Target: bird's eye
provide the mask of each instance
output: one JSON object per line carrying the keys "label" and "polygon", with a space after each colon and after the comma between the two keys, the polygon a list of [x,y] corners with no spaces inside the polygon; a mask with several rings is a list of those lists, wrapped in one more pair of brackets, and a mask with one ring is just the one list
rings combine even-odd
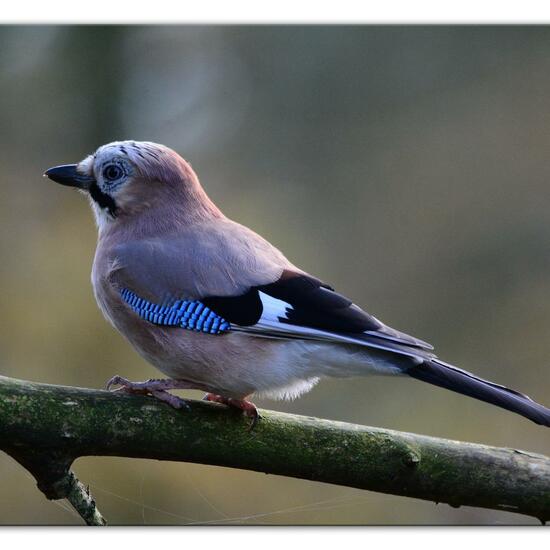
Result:
{"label": "bird's eye", "polygon": [[115,164],[109,164],[104,168],[103,173],[103,177],[107,182],[111,182],[116,181],[120,179],[124,176],[124,170],[119,165]]}

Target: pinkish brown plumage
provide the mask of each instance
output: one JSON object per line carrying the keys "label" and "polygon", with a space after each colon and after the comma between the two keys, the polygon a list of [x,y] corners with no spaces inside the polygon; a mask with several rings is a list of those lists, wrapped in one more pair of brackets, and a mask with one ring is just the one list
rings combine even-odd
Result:
{"label": "pinkish brown plumage", "polygon": [[176,407],[183,402],[167,392],[174,388],[196,388],[209,392],[208,399],[236,406],[254,417],[256,408],[246,400],[252,394],[292,398],[309,390],[323,377],[344,377],[371,374],[406,374],[517,412],[538,423],[550,425],[550,411],[521,394],[479,378],[436,359],[429,344],[388,327],[325,284],[296,267],[280,251],[251,230],[227,218],[207,196],[191,166],[170,148],[149,142],[122,141],[105,145],[76,165],[67,165],[50,169],[45,174],[57,182],[87,191],[96,217],[99,235],[92,273],[94,295],[104,315],[146,360],[168,376],[170,380],[133,383],[118,376],[111,380],[129,391],[148,392]]}

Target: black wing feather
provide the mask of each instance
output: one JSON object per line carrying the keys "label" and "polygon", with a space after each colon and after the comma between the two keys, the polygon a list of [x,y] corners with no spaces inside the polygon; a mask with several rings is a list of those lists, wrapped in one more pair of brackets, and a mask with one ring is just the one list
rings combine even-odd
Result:
{"label": "black wing feather", "polygon": [[209,308],[231,323],[243,326],[250,326],[256,324],[262,315],[262,305],[257,288],[252,288],[243,295],[232,297],[212,297],[202,298],[201,301]]}
{"label": "black wing feather", "polygon": [[365,345],[374,337],[401,345],[428,350],[434,349],[429,344],[386,326],[373,316],[365,312],[331,287],[312,276],[285,270],[279,280],[269,284],[253,287],[243,295],[232,297],[210,297],[201,299],[205,305],[235,325],[243,327],[251,327],[259,322],[263,312],[263,307],[260,292],[289,305],[278,319],[280,323],[326,331],[335,334],[346,335],[365,340]]}
{"label": "black wing feather", "polygon": [[383,325],[379,321],[356,306],[347,298],[337,293],[329,286],[310,276],[286,272],[279,280],[270,284],[253,287],[246,293],[236,297],[208,297],[200,300],[208,307],[232,323],[242,326],[251,326],[259,321],[263,310],[259,292],[262,292],[272,297],[283,301],[292,306],[287,309],[286,318],[280,318],[281,322],[332,331],[357,334],[367,331],[378,331]]}
{"label": "black wing feather", "polygon": [[330,331],[356,334],[368,331],[375,331],[384,326],[379,321],[356,306],[348,299],[320,281],[312,277],[304,275],[290,276],[286,275],[274,283],[255,287],[260,291],[285,302],[292,306],[287,312],[286,319],[280,318],[281,322],[321,329]]}

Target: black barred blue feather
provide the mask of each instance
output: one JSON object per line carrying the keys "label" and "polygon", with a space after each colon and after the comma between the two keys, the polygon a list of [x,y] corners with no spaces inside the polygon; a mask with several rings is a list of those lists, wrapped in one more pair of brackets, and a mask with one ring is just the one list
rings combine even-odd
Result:
{"label": "black barred blue feather", "polygon": [[120,293],[124,301],[142,318],[154,324],[166,326],[175,326],[191,330],[213,334],[220,334],[229,331],[231,327],[229,322],[217,314],[198,300],[179,300],[167,305],[156,304],[141,298],[125,287]]}

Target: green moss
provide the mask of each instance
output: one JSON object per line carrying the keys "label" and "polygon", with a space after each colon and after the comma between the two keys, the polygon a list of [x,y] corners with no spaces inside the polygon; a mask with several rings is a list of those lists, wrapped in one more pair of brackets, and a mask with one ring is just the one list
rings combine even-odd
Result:
{"label": "green moss", "polygon": [[[76,457],[94,455],[135,457],[192,462],[247,469],[447,503],[455,506],[466,505],[513,511],[542,519],[550,519],[550,460],[542,456],[513,450],[490,447],[270,411],[261,411],[262,418],[252,432],[248,430],[249,421],[238,412],[217,404],[190,401],[190,411],[176,410],[150,397],[113,394],[102,391],[36,384],[0,377],[0,447],[22,463],[36,476],[43,491],[56,498],[59,483],[69,475],[69,466]],[[77,506],[85,496],[80,492],[73,504]],[[94,507],[89,502],[84,508],[90,512]]]}

